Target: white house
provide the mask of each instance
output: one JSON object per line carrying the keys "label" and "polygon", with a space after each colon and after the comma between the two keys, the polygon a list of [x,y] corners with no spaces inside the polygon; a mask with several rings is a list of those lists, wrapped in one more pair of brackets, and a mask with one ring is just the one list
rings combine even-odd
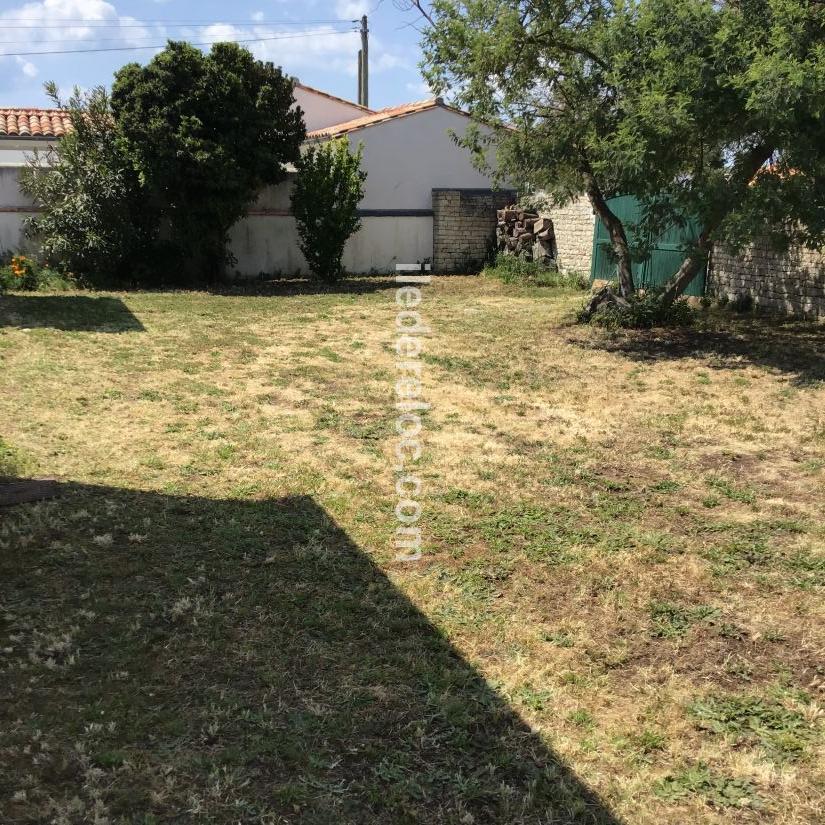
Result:
{"label": "white house", "polygon": [[[363,144],[363,167],[366,172],[365,195],[359,206],[363,228],[348,242],[343,263],[350,273],[391,272],[396,264],[428,260],[438,261],[450,243],[447,268],[461,268],[462,259],[454,250],[464,246],[468,263],[482,256],[486,236],[494,225],[495,207],[512,198],[512,193],[492,193],[489,179],[473,167],[469,153],[455,144],[452,133],[463,134],[469,123],[468,116],[434,98],[376,111],[298,83],[295,89],[296,104],[303,109],[309,143],[345,137],[353,149]],[[231,230],[231,249],[237,260],[236,271],[247,276],[286,274],[306,270],[289,206],[293,172],[285,183],[264,190],[248,214]],[[54,110],[0,109],[0,251],[31,247],[21,233],[23,218],[35,208],[19,191],[17,176],[30,149],[54,144],[69,126],[64,113]],[[475,235],[466,244],[463,235]]]}

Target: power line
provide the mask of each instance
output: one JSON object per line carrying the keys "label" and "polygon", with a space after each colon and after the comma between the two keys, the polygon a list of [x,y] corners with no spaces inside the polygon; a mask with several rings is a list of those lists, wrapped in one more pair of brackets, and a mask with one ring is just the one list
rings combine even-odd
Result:
{"label": "power line", "polygon": [[[308,37],[313,34],[321,35],[330,34],[347,34],[358,31],[358,29],[342,29],[332,30],[301,33],[296,32],[293,34],[284,34],[284,38],[297,37]],[[89,43],[116,43],[125,44],[131,42],[121,37],[93,37],[89,38]],[[50,46],[62,43],[77,43],[77,38],[71,38],[67,40],[62,38],[55,38],[53,39],[42,40],[36,45],[41,46]],[[20,40],[0,40],[0,46],[9,46],[19,44]],[[154,47],[147,45],[145,46],[135,46],[135,48],[143,48],[150,49]],[[6,55],[0,52],[0,57],[12,57],[15,55]],[[42,54],[50,54],[46,50],[39,53]],[[137,39],[147,40],[146,37]],[[147,37],[153,37],[152,34]]]}
{"label": "power line", "polygon": [[[163,49],[165,44],[159,45],[141,45],[117,47],[67,50],[48,50],[17,52],[12,53],[0,52],[0,57],[48,55],[59,55],[89,53],[114,52],[151,49]],[[316,37],[320,35],[351,34],[356,30],[346,30],[297,33],[267,37],[240,39],[234,39],[230,41],[240,44],[293,39],[305,37]],[[206,42],[190,42],[189,45],[198,46],[210,46],[227,40],[213,40]]]}
{"label": "power line", "polygon": [[[0,18],[0,25],[4,28],[24,28],[28,29],[49,28],[66,28],[66,23],[76,23],[77,27],[90,28],[109,28],[142,27],[148,25],[188,26],[190,25],[203,26],[221,24],[237,26],[284,25],[310,25],[356,23],[357,20],[328,19],[304,20],[269,19],[236,21],[226,20],[186,20],[146,19],[142,21],[128,22],[98,20],[85,18],[60,18],[61,23],[57,24],[47,23],[41,23],[42,18]],[[28,21],[35,24],[30,26],[17,26],[13,24]]]}
{"label": "power line", "polygon": [[[346,29],[334,29],[315,30],[304,32],[283,33],[283,37],[288,38],[292,37],[331,34],[357,32],[359,29],[351,28]],[[71,43],[78,43],[77,38],[66,39],[60,38],[48,38],[38,42],[37,45],[42,46],[47,46],[52,44]],[[93,37],[89,39],[91,43],[107,43],[126,44],[130,42],[122,37],[116,38],[103,38]],[[13,40],[0,40],[0,45],[20,44],[20,39]],[[152,34],[146,37],[153,37],[156,35]]]}

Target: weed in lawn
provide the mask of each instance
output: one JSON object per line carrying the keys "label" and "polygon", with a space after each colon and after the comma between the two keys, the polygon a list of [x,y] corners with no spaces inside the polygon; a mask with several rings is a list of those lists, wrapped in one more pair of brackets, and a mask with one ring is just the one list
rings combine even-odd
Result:
{"label": "weed in lawn", "polygon": [[794,760],[804,755],[813,741],[823,733],[808,723],[802,713],[789,709],[775,701],[768,701],[759,696],[747,695],[731,695],[727,696],[711,696],[697,700],[689,706],[689,712],[696,719],[698,727],[715,734],[725,736],[738,745],[759,745],[766,758],[778,760]]}
{"label": "weed in lawn", "polygon": [[700,763],[664,778],[655,784],[654,791],[658,797],[669,802],[676,802],[695,794],[713,805],[722,807],[751,808],[759,808],[762,804],[754,786],[748,779],[731,777],[711,771],[706,765]]}
{"label": "weed in lawn", "polygon": [[651,633],[654,637],[671,638],[683,636],[695,623],[720,615],[719,609],[706,605],[684,606],[668,602],[655,601],[650,603],[648,610],[652,621]]}
{"label": "weed in lawn", "polygon": [[731,481],[720,476],[709,476],[706,480],[707,485],[711,488],[717,491],[731,501],[749,504],[754,504],[756,500],[755,493],[750,489],[735,484]]}

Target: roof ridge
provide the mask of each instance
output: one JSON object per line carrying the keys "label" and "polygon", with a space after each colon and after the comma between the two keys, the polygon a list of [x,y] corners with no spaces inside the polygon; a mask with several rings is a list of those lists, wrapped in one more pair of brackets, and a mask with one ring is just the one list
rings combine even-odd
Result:
{"label": "roof ridge", "polygon": [[367,113],[371,113],[377,111],[364,105],[336,95],[330,93],[296,80],[294,86],[299,87],[311,92],[348,105],[361,109]]}
{"label": "roof ridge", "polygon": [[59,108],[49,107],[51,108],[37,107],[11,106],[0,106],[0,112],[11,112],[28,113],[32,112],[62,114],[69,114],[69,110],[63,108]]}
{"label": "roof ridge", "polygon": [[382,109],[367,115],[307,132],[307,139],[317,139],[346,134],[352,131],[378,124],[386,121],[435,108],[446,108],[464,115],[468,116],[466,112],[447,106],[439,96],[412,102]]}

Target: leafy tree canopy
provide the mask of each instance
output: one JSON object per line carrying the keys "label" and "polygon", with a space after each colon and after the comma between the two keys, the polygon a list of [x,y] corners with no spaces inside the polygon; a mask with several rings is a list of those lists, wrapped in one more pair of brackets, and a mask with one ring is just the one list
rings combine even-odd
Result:
{"label": "leafy tree canopy", "polygon": [[146,65],[128,64],[117,72],[112,92],[112,110],[128,151],[151,202],[156,205],[168,230],[175,255],[192,278],[218,274],[227,259],[227,238],[230,227],[243,216],[262,186],[281,182],[286,177],[285,163],[297,161],[305,132],[301,110],[293,106],[293,82],[272,64],[256,60],[249,51],[233,43],[217,43],[207,55],[185,42],[172,42]]}
{"label": "leafy tree canopy", "polygon": [[[424,32],[425,72],[434,90],[451,93],[457,104],[468,108],[476,120],[497,126],[499,174],[547,192],[557,203],[585,193],[610,232],[624,295],[633,292],[627,232],[605,202],[615,194],[633,194],[646,206],[642,236],[689,213],[705,228],[666,290],[663,299],[671,302],[692,281],[714,242],[743,243],[758,235],[815,245],[825,241],[825,15],[825,3],[810,0],[435,0],[430,7],[414,2],[432,23]],[[482,157],[484,134],[475,131],[466,141]]]}
{"label": "leafy tree canopy", "polygon": [[83,94],[76,90],[67,101],[60,98],[55,84],[51,83],[46,88],[55,105],[68,111],[73,129],[61,139],[59,148],[35,153],[21,176],[21,186],[42,208],[41,214],[28,220],[28,231],[39,240],[46,258],[59,264],[63,269],[82,274],[88,282],[103,284],[126,276],[126,270],[154,240],[154,220],[144,201],[138,176],[118,137],[112,118],[108,95],[102,86]]}

